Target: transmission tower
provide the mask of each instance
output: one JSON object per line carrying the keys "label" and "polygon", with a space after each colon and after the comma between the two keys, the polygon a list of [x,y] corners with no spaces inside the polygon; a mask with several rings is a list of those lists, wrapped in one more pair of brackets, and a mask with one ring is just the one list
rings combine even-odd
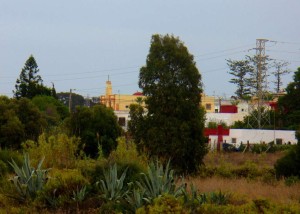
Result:
{"label": "transmission tower", "polygon": [[256,67],[257,77],[257,83],[256,100],[255,100],[251,103],[249,107],[250,112],[252,112],[253,118],[256,120],[252,121],[248,121],[248,125],[252,126],[253,127],[257,126],[260,130],[264,125],[270,124],[270,118],[269,114],[265,112],[266,102],[265,104],[266,99],[265,92],[266,92],[268,88],[267,81],[267,70],[265,66],[265,58],[266,60],[265,51],[265,43],[269,40],[265,39],[257,39],[256,42],[256,53],[257,63]]}

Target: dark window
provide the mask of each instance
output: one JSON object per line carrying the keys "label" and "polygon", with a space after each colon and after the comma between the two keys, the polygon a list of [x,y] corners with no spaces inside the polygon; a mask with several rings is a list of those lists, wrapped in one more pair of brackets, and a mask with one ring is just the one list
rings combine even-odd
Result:
{"label": "dark window", "polygon": [[119,117],[118,120],[118,124],[121,126],[125,126],[126,122],[126,121],[125,117]]}
{"label": "dark window", "polygon": [[232,138],[232,143],[236,143],[237,141],[237,139],[236,138]]}
{"label": "dark window", "polygon": [[206,106],[206,110],[211,110],[211,104],[206,104],[205,108]]}

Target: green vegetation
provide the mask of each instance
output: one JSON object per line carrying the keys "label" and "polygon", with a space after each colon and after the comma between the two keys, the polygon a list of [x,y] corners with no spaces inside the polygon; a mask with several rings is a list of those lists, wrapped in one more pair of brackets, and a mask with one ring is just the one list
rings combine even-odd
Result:
{"label": "green vegetation", "polygon": [[16,175],[12,178],[13,183],[17,191],[19,197],[17,198],[20,200],[25,200],[29,198],[34,199],[39,191],[41,191],[43,187],[47,180],[47,171],[49,170],[45,170],[41,169],[42,163],[43,163],[43,159],[39,162],[36,168],[36,169],[31,166],[30,160],[28,154],[24,154],[24,162],[22,167],[19,167],[13,159],[11,163],[10,164],[14,170]]}
{"label": "green vegetation", "polygon": [[[201,78],[192,56],[182,42],[173,36],[153,35],[149,54],[145,66],[141,68],[139,84],[148,99],[138,100],[138,104],[130,106],[130,113],[129,134],[122,131],[112,110],[102,105],[96,105],[90,108],[77,106],[70,112],[55,96],[55,89],[44,87],[34,58],[31,56],[26,63],[17,82],[15,98],[0,96],[0,213],[231,213],[300,213],[300,145],[279,145],[269,144],[255,145],[247,149],[240,147],[245,153],[232,153],[223,151],[219,153],[208,152],[203,135],[204,121],[204,111],[199,106],[201,87]],[[295,128],[299,126],[298,114],[299,106],[299,68],[294,77],[294,81],[287,88],[287,94],[279,100],[280,111],[274,116],[280,118],[276,127],[283,124],[287,128]],[[239,125],[243,125],[254,115],[250,115]],[[216,123],[210,123],[209,127],[216,127]],[[300,129],[296,135],[300,141]],[[238,96],[242,96],[243,92],[239,92]]]}
{"label": "green vegetation", "polygon": [[287,88],[286,89],[286,95],[280,98],[278,102],[278,104],[280,108],[280,119],[283,123],[283,127],[290,129],[298,130],[300,125],[300,95],[299,97],[300,91],[300,66],[294,74],[294,81],[288,84]]}
{"label": "green vegetation", "polygon": [[101,105],[97,105],[90,108],[86,107],[77,107],[75,112],[71,114],[70,118],[66,122],[69,133],[76,136],[81,138],[82,147],[86,155],[91,157],[96,158],[98,154],[98,147],[101,146],[103,154],[107,157],[111,151],[115,149],[117,145],[117,139],[121,133],[121,128],[117,122],[117,118],[114,113],[112,109],[106,107]]}
{"label": "green vegetation", "polygon": [[275,168],[277,176],[285,176],[283,177],[298,176],[296,177],[300,178],[300,129],[299,129],[296,135],[298,140],[298,142],[296,146],[291,148],[286,155],[277,161],[275,165]]}
{"label": "green vegetation", "polygon": [[19,79],[17,79],[15,87],[17,91],[14,91],[14,96],[19,99],[20,98],[26,98],[24,97],[31,99],[36,96],[39,95],[54,96],[56,93],[54,87],[54,85],[52,89],[47,87],[43,85],[43,81],[40,75],[38,75],[39,69],[34,57],[31,55],[25,63],[24,67],[21,71]]}
{"label": "green vegetation", "polygon": [[131,107],[131,114],[134,119],[133,124],[129,126],[132,135],[141,152],[147,152],[152,157],[157,157],[163,160],[170,160],[172,165],[178,172],[191,173],[197,171],[198,166],[202,164],[202,160],[207,151],[205,144],[205,139],[203,134],[204,122],[204,111],[199,107],[200,95],[202,91],[201,76],[195,64],[193,57],[183,43],[178,38],[168,35],[152,35],[151,44],[145,67],[140,68],[139,87],[143,90],[143,94],[146,96],[145,103],[147,110],[144,114],[139,107]]}

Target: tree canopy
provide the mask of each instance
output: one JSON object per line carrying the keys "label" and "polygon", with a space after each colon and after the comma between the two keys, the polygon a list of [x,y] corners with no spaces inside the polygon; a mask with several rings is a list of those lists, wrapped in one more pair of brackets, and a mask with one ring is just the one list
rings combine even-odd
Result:
{"label": "tree canopy", "polygon": [[84,148],[83,149],[87,155],[93,158],[97,157],[98,153],[98,148],[100,145],[105,156],[108,156],[111,151],[116,148],[117,144],[117,139],[121,133],[121,128],[117,122],[117,118],[114,113],[113,110],[102,105],[96,105],[90,108],[77,106],[75,112],[71,114],[70,118],[67,122],[67,127],[70,131],[70,134],[80,137]]}
{"label": "tree canopy", "polygon": [[[261,57],[262,61],[260,65],[262,71],[262,75],[258,75],[258,62],[259,56],[250,56],[246,55],[244,60],[227,60],[227,64],[230,70],[229,74],[233,75],[233,78],[229,82],[234,84],[238,87],[235,93],[239,99],[248,99],[249,96],[256,95],[260,87],[263,91],[263,92],[267,93],[268,89],[266,86],[267,78],[268,76],[267,71],[270,66],[269,62],[272,60],[267,56]],[[262,80],[260,85],[258,79]]]}
{"label": "tree canopy", "polygon": [[293,77],[294,81],[288,84],[287,88],[286,89],[286,95],[282,97],[279,98],[278,104],[280,108],[282,116],[283,124],[285,128],[294,129],[294,130],[299,128],[300,124],[300,66],[295,72]]}
{"label": "tree canopy", "polygon": [[[85,102],[85,100],[83,96],[72,92],[71,99],[72,100],[71,105],[71,111],[73,112],[76,108],[76,106],[84,106]],[[58,100],[60,100],[65,106],[69,107],[69,104],[70,92],[61,92],[56,94]]]}
{"label": "tree canopy", "polygon": [[249,73],[253,68],[248,60],[227,60],[227,66],[228,64],[230,70],[229,73],[230,74],[234,76],[229,82],[235,84],[236,84],[237,88],[235,92],[236,95],[238,99],[244,99],[248,96],[250,95],[251,91],[249,85],[250,80],[248,76]]}
{"label": "tree canopy", "polygon": [[141,138],[137,143],[139,148],[143,148],[152,156],[157,156],[163,159],[171,159],[171,162],[178,171],[185,172],[195,172],[198,166],[202,163],[202,159],[206,153],[205,139],[203,134],[204,122],[204,112],[200,107],[200,98],[202,90],[201,76],[197,68],[193,57],[183,43],[176,37],[168,35],[152,35],[151,44],[148,56],[147,55],[146,65],[140,69],[139,82],[139,87],[143,90],[143,94],[146,96],[145,103],[147,110],[140,129],[139,136]]}
{"label": "tree canopy", "polygon": [[19,99],[19,98],[24,97],[31,99],[35,96],[38,95],[44,95],[51,96],[55,92],[54,85],[52,89],[47,87],[43,85],[43,81],[40,75],[38,75],[39,70],[35,58],[31,55],[25,63],[24,67],[21,71],[19,78],[17,79],[15,87],[17,89],[14,91],[14,96]]}
{"label": "tree canopy", "polygon": [[26,98],[15,99],[11,99],[2,96],[0,99],[0,147],[16,148],[20,148],[21,143],[25,140],[36,140],[46,126],[47,122],[46,121],[37,107],[30,100]]}

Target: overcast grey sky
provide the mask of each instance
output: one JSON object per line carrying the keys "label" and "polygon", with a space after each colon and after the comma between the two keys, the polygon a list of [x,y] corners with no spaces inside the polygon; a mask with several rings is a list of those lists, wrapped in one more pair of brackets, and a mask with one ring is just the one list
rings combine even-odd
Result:
{"label": "overcast grey sky", "polygon": [[[76,93],[86,96],[98,96],[105,92],[105,82],[109,74],[113,85],[113,93],[131,94],[138,90],[138,82],[139,68],[144,65],[149,49],[152,34],[172,34],[179,37],[185,44],[194,56],[204,84],[205,94],[230,97],[235,92],[235,86],[228,82],[232,78],[229,74],[225,59],[243,59],[245,55],[255,55],[255,42],[257,38],[265,38],[276,42],[267,42],[266,47],[266,52],[270,57],[291,62],[289,68],[294,72],[300,65],[300,20],[299,16],[300,0],[180,0],[54,0],[50,1],[32,0],[0,0],[0,93],[11,97],[15,83],[25,62],[32,53],[35,58],[45,85],[51,86],[52,81],[55,85],[57,92],[66,91],[76,88]],[[292,73],[284,78],[285,85],[292,80]]]}

